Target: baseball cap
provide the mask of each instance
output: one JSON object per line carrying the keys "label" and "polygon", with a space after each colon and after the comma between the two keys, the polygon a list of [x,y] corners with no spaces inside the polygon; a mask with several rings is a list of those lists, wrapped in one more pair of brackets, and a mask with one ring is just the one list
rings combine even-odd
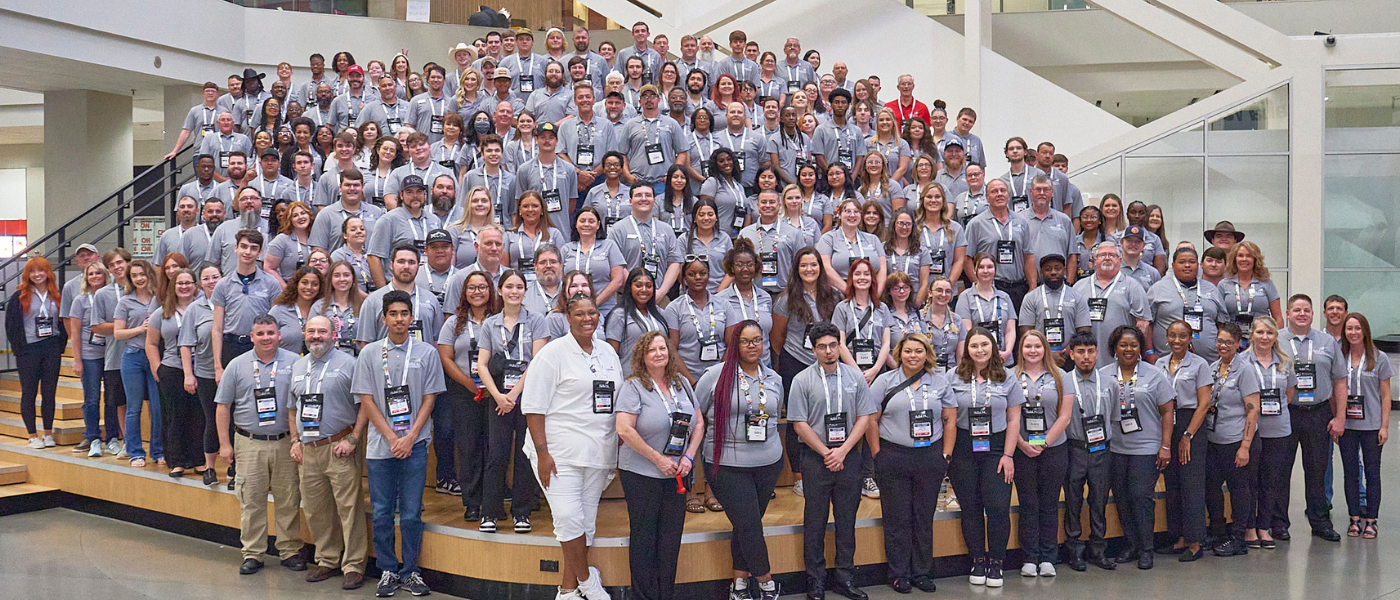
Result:
{"label": "baseball cap", "polygon": [[965,145],[961,137],[955,136],[948,136],[947,140],[944,143],[945,149],[947,146],[956,145],[961,148],[965,148]]}
{"label": "baseball cap", "polygon": [[425,245],[430,245],[437,242],[453,243],[451,236],[447,230],[439,228],[431,231],[427,234]]}
{"label": "baseball cap", "polygon": [[262,150],[259,154],[259,158],[262,158],[270,156],[281,159],[280,153],[273,147],[269,147]]}
{"label": "baseball cap", "polygon": [[85,243],[78,246],[76,249],[75,253],[84,251],[84,250],[92,252],[96,254],[100,254],[99,250],[93,245]]}
{"label": "baseball cap", "polygon": [[417,175],[410,174],[404,177],[399,188],[404,190],[416,187],[422,189],[426,189],[423,179]]}
{"label": "baseball cap", "polygon": [[492,79],[511,79],[510,73],[508,69],[503,67],[497,67],[494,72]]}
{"label": "baseball cap", "polygon": [[558,135],[557,127],[551,122],[545,122],[537,125],[535,131],[535,136],[546,132],[556,136]]}
{"label": "baseball cap", "polygon": [[363,75],[364,71],[362,67],[356,64],[357,65],[351,65],[347,68],[346,73],[348,74],[355,73]]}
{"label": "baseball cap", "polygon": [[1039,260],[1039,264],[1042,268],[1044,266],[1049,262],[1059,262],[1062,264],[1066,264],[1066,260],[1064,256],[1056,253],[1052,253],[1042,256]]}
{"label": "baseball cap", "polygon": [[1131,238],[1135,238],[1142,241],[1145,237],[1145,231],[1140,225],[1131,225],[1124,230],[1123,239]]}
{"label": "baseball cap", "polygon": [[649,92],[655,94],[660,95],[659,89],[655,85],[651,84],[646,84],[641,87],[639,91],[639,96],[645,95]]}

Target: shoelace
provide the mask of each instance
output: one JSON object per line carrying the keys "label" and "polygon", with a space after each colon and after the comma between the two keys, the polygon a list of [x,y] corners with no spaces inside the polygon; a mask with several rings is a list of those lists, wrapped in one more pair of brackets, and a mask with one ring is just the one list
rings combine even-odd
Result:
{"label": "shoelace", "polygon": [[395,582],[397,578],[395,573],[387,571],[382,573],[379,585],[384,586]]}

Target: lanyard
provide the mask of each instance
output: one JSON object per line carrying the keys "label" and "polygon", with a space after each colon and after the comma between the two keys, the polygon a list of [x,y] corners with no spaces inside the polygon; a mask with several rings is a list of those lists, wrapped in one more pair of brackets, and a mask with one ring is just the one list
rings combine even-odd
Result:
{"label": "lanyard", "polygon": [[736,149],[734,146],[733,141],[734,133],[726,130],[728,142],[727,146],[730,150],[742,155],[743,150],[747,145],[747,137],[748,129],[742,129],[742,136],[739,147]]}
{"label": "lanyard", "polygon": [[[408,361],[411,355],[411,349],[413,341],[412,336],[408,336],[403,346],[403,350],[405,355],[401,378],[399,386],[406,386],[408,383],[409,368]],[[385,385],[391,382],[388,356],[388,352],[391,342],[385,337],[384,344],[381,348],[381,354]]]}
{"label": "lanyard", "polygon": [[437,117],[441,117],[443,113],[443,109],[445,108],[445,98],[434,98],[430,95],[427,100],[432,116]]}
{"label": "lanyard", "polygon": [[[741,313],[741,317],[745,320],[749,320],[750,317],[745,309],[744,303],[743,292],[736,287],[735,288],[735,296],[738,302]],[[758,304],[756,291],[751,288],[751,293],[753,293],[753,320],[758,320]],[[815,309],[813,311],[815,314]]]}
{"label": "lanyard", "polygon": [[[643,118],[641,126],[644,140],[644,144],[656,143],[660,144],[660,129],[664,128],[658,123],[658,119],[651,119]],[[658,128],[657,138],[653,142],[650,132],[649,134],[648,124],[657,124]]]}
{"label": "lanyard", "polygon": [[[1173,281],[1183,304],[1183,311],[1187,310],[1187,299],[1186,290],[1178,278],[1173,277]],[[1195,290],[1197,298],[1197,303],[1200,304],[1200,297],[1199,286]]]}
{"label": "lanyard", "polygon": [[[983,398],[985,403],[984,407],[989,408],[992,406],[991,398],[993,384],[989,380],[985,382],[985,386],[983,393]],[[977,378],[975,375],[971,383],[972,390],[971,403],[972,408],[977,408],[977,399],[978,393],[977,382]]]}
{"label": "lanyard", "polygon": [[856,304],[854,299],[847,305],[856,324],[856,329],[857,338],[860,338],[860,323],[863,321],[868,321],[869,325],[867,330],[869,335],[866,339],[873,339],[876,325],[875,321],[872,317],[875,304],[872,298],[869,306],[865,309],[861,318],[857,318],[855,313],[856,309]]}
{"label": "lanyard", "polygon": [[638,239],[639,250],[644,256],[647,252],[648,245],[654,246],[656,231],[655,224],[652,220],[648,219],[647,224],[650,230],[650,234],[644,243],[640,229],[641,222],[634,215],[627,217],[631,224]]}
{"label": "lanyard", "polygon": [[[434,281],[433,277],[436,273],[427,266],[429,265],[425,262],[420,264],[419,273],[422,274],[426,273],[428,281],[428,287],[430,292],[437,292],[434,288]],[[442,277],[445,285],[457,271],[456,265],[449,265],[449,270]]]}
{"label": "lanyard", "polygon": [[[979,293],[974,296],[974,305],[977,309],[980,322],[987,322],[985,314],[984,304]],[[1000,307],[999,297],[994,295],[991,301],[993,305],[995,313],[996,321],[1000,324],[1002,317],[1002,310]]]}
{"label": "lanyard", "polygon": [[[1094,405],[1094,411],[1092,414],[1097,415],[1101,413],[1102,407],[1102,401],[1098,379],[1098,373],[1094,371],[1091,381],[1094,385],[1095,396]],[[1075,393],[1081,412],[1084,413],[1083,396],[1080,384],[1080,377],[1076,370],[1073,381],[1075,388]]]}
{"label": "lanyard", "polygon": [[[422,216],[415,218],[410,215],[407,220],[412,232],[413,237],[415,242],[421,239],[425,240],[429,229],[425,216]],[[422,224],[424,225],[422,237],[420,239],[417,223],[420,220],[426,221]]]}
{"label": "lanyard", "polygon": [[[710,155],[712,152],[704,148],[700,141],[700,138],[696,132],[692,129],[691,136],[693,141],[702,159]],[[709,143],[711,151],[713,148],[714,139],[712,134],[707,134],[703,137]]]}
{"label": "lanyard", "polygon": [[[314,198],[316,185],[314,181],[310,185],[305,188],[307,197],[305,202],[310,206],[315,206],[315,202]],[[301,186],[297,186],[296,192],[297,200],[302,202],[302,192],[303,188]]]}
{"label": "lanyard", "polygon": [[1019,175],[1022,180],[1022,185],[1019,193],[1015,188],[1015,181],[1018,176],[1018,174],[1011,172],[1008,173],[1007,178],[1008,187],[1010,190],[1010,196],[1014,198],[1025,197],[1028,185],[1027,171],[1024,169]]}
{"label": "lanyard", "polygon": [[[575,270],[581,271],[587,273],[591,270],[592,251],[596,248],[596,240],[594,245],[586,250],[582,247],[582,242],[578,242],[578,247],[575,257]],[[587,257],[587,263],[584,262],[585,256]]]}
{"label": "lanyard", "polygon": [[[323,361],[322,367],[318,376],[314,387],[310,393],[313,394],[319,394],[323,383],[326,371],[329,365],[328,355],[324,363]],[[309,375],[309,368],[308,373]]]}
{"label": "lanyard", "polygon": [[[1361,364],[1357,365],[1351,365],[1351,356],[1348,356],[1348,373],[1347,377],[1348,393],[1354,396],[1362,395],[1360,391],[1364,366],[1365,356],[1361,356]],[[1355,373],[1355,384],[1352,383],[1352,374]]]}
{"label": "lanyard", "polygon": [[1014,233],[1014,228],[1010,220],[1010,216],[1009,213],[1005,229],[1003,232],[1002,223],[994,217],[990,219],[997,231],[998,239],[1004,241],[1012,241],[1011,239]]}
{"label": "lanyard", "polygon": [[828,415],[834,414],[842,412],[843,389],[842,389],[841,366],[839,362],[835,368],[836,388],[837,393],[836,398],[836,409],[833,413],[832,407],[830,389],[826,383],[828,377],[823,374],[823,390],[825,395],[826,411]]}
{"label": "lanyard", "polygon": [[663,405],[667,411],[668,415],[674,414],[679,411],[680,406],[679,401],[679,396],[681,391],[673,380],[669,386],[662,386],[653,379],[652,382],[658,396],[661,398]]}
{"label": "lanyard", "polygon": [[592,121],[586,122],[579,121],[576,125],[576,136],[579,142],[584,142],[591,143],[593,137],[595,126]]}
{"label": "lanyard", "polygon": [[[714,341],[717,325],[714,316],[712,299],[708,300],[705,309],[709,323],[708,334],[700,336],[700,323],[695,310],[696,306],[694,299],[687,295],[687,308],[692,321],[696,329],[697,337],[702,337],[707,340]],[[742,298],[740,304],[742,305]]]}
{"label": "lanyard", "polygon": [[[1050,306],[1048,302],[1047,293],[1045,289],[1046,286],[1041,286],[1042,303],[1045,313],[1047,319],[1051,318],[1050,315]],[[1064,307],[1064,289],[1062,288],[1059,292],[1059,299],[1056,313],[1062,316]]]}
{"label": "lanyard", "polygon": [[[558,174],[559,169],[556,163],[550,165],[551,173],[552,187],[543,189],[542,191],[556,191],[559,189],[558,182]],[[543,187],[545,175],[545,167],[543,162],[537,162],[541,186]]]}
{"label": "lanyard", "polygon": [[277,190],[278,179],[275,179],[276,175],[274,172],[274,179],[270,182],[264,177],[258,178],[259,186],[259,192],[262,197],[266,199],[271,199],[266,190],[266,184],[271,183],[273,186],[274,195]]}
{"label": "lanyard", "polygon": [[[1040,377],[1037,377],[1034,382],[1036,383],[1036,392],[1032,406],[1040,406],[1043,394],[1043,386],[1039,380],[1048,372],[1043,372]],[[1029,391],[1029,387],[1031,380],[1028,374],[1023,372],[1020,377],[1020,384],[1022,388],[1024,397],[1029,401],[1030,397]]]}
{"label": "lanyard", "polygon": [[1127,380],[1121,379],[1121,373],[1116,376],[1119,386],[1120,394],[1119,398],[1120,404],[1120,408],[1135,408],[1135,389],[1138,378],[1135,365],[1133,375]]}
{"label": "lanyard", "polygon": [[[501,328],[502,332],[502,339],[501,344],[503,349],[507,349],[511,339],[516,330],[515,328],[507,328],[505,324],[504,314],[502,314]],[[517,343],[516,354],[517,360],[524,361],[524,344]],[[517,317],[517,328],[522,324],[521,321],[525,314],[522,308],[520,313]]]}
{"label": "lanyard", "polygon": [[[1311,363],[1313,362],[1314,350],[1314,346],[1310,337],[1306,337],[1303,338],[1308,351],[1307,360],[1301,362]],[[1290,344],[1293,350],[1294,361],[1296,361],[1299,355],[1297,344],[1299,337],[1295,337],[1290,340]]]}
{"label": "lanyard", "polygon": [[1249,310],[1253,311],[1253,300],[1256,295],[1253,282],[1246,287],[1240,285],[1237,279],[1235,283],[1237,291],[1235,302],[1237,314],[1242,314],[1246,312],[1245,307],[1240,304],[1241,296],[1248,295],[1248,305]]}
{"label": "lanyard", "polygon": [[35,292],[39,300],[40,312],[40,316],[46,319],[49,315],[48,309],[49,303],[46,293],[40,292]]}
{"label": "lanyard", "polygon": [[795,65],[785,64],[789,75],[788,81],[798,81],[801,73],[801,62],[799,65]]}
{"label": "lanyard", "polygon": [[[265,364],[267,364],[255,358],[253,370],[254,388],[260,387],[260,367]],[[279,361],[275,360],[271,364],[271,372],[269,376],[269,380],[268,387],[272,387],[275,388],[275,379]]]}
{"label": "lanyard", "polygon": [[[931,386],[921,378],[917,386],[913,386],[907,387],[905,391],[909,398],[910,402],[910,411],[913,412],[919,410],[928,410],[930,399],[929,389]],[[920,390],[923,401],[921,407],[915,404],[914,390],[916,387]]]}
{"label": "lanyard", "polygon": [[1091,296],[1097,299],[1101,298],[1105,299],[1110,297],[1116,285],[1122,277],[1122,273],[1118,273],[1110,283],[1105,292],[1102,296],[1097,295],[1096,291],[1098,287],[1096,280],[1091,288]]}
{"label": "lanyard", "polygon": [[[1278,389],[1278,370],[1277,360],[1267,368],[1270,372],[1270,377],[1268,389]],[[1261,369],[1256,356],[1252,363],[1262,387],[1264,380],[1263,370]]]}
{"label": "lanyard", "polygon": [[[752,398],[750,394],[751,386],[750,379],[741,367],[739,370],[738,387],[745,397],[746,404],[747,408],[746,412],[752,412]],[[761,371],[762,367],[760,365],[760,372],[757,378],[759,389],[759,406],[760,414],[766,415],[766,393],[764,376]]]}
{"label": "lanyard", "polygon": [[903,104],[897,100],[895,103],[900,124],[904,122],[909,118],[915,115],[915,111],[916,101],[911,101],[907,115]]}
{"label": "lanyard", "polygon": [[856,239],[853,243],[849,238],[843,238],[848,247],[848,255],[853,255],[857,258],[864,258],[866,257],[863,245],[860,242],[860,232],[857,230]]}
{"label": "lanyard", "polygon": [[784,219],[779,218],[775,222],[773,227],[765,230],[762,223],[757,223],[757,228],[759,235],[759,251],[763,254],[762,243],[764,238],[769,234],[773,234],[773,246],[770,252],[776,252],[781,238],[781,227]]}
{"label": "lanyard", "polygon": [[[559,291],[558,291],[552,296],[546,293],[543,285],[537,285],[536,288],[538,294],[543,302],[544,307],[547,309],[555,304]],[[560,287],[562,292],[562,284]]]}

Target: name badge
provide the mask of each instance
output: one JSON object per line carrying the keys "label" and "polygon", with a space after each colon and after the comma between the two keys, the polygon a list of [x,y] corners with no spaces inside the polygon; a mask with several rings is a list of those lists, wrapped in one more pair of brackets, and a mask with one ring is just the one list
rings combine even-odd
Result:
{"label": "name badge", "polygon": [[513,390],[519,383],[528,365],[527,361],[511,359],[505,360],[505,368],[503,382],[504,387],[507,392]]}
{"label": "name badge", "polygon": [[776,288],[778,285],[778,256],[777,252],[760,252],[761,280],[761,286],[768,288]]}
{"label": "name badge", "polygon": [[863,369],[869,369],[875,365],[876,352],[875,351],[875,343],[873,339],[865,339],[857,338],[852,341],[852,351],[856,363]]}
{"label": "name badge", "polygon": [[787,82],[787,89],[788,93],[793,93],[801,89],[801,80],[791,80]]}
{"label": "name badge", "polygon": [[1012,198],[1011,207],[1013,211],[1019,211],[1028,210],[1030,207],[1030,203],[1028,198],[1024,196],[1020,196]]}
{"label": "name badge", "polygon": [[324,403],[324,394],[302,394],[300,398],[301,408],[300,417],[303,433],[307,435],[319,435]]}
{"label": "name badge", "polygon": [[275,389],[276,388],[272,386],[260,388],[255,388],[254,392],[255,406],[258,416],[258,426],[265,427],[275,425],[277,421],[277,403]]}
{"label": "name badge", "polygon": [[1260,393],[1261,401],[1261,414],[1264,416],[1277,416],[1282,414],[1282,407],[1281,390],[1276,388],[1261,389]]}
{"label": "name badge", "polygon": [[642,266],[647,273],[655,280],[660,280],[660,258],[657,254],[648,253],[642,255]]}
{"label": "name badge", "polygon": [[433,134],[443,134],[443,116],[433,115],[431,119],[429,131]]}
{"label": "name badge", "polygon": [[747,209],[743,204],[743,199],[737,199],[734,209],[733,215],[732,228],[736,232],[743,228],[747,215]]}
{"label": "name badge", "polygon": [[36,333],[39,338],[52,336],[54,333],[54,317],[49,317],[35,316]]}
{"label": "name badge", "polygon": [[700,360],[708,362],[719,360],[719,342],[716,340],[701,340],[700,355]]}
{"label": "name badge", "polygon": [[593,410],[594,414],[612,414],[614,410],[614,403],[615,383],[612,381],[600,380],[594,380],[592,385],[593,389]]}
{"label": "name badge", "polygon": [[972,407],[968,409],[969,430],[973,438],[973,452],[990,452],[990,437],[992,433],[992,420],[991,407]]}
{"label": "name badge", "polygon": [[1245,312],[1240,312],[1235,315],[1235,322],[1241,326],[1247,332],[1252,325],[1254,317],[1251,313]]}
{"label": "name badge", "polygon": [[545,201],[545,207],[548,212],[559,212],[563,210],[562,198],[559,190],[556,189],[552,190],[543,190],[541,193]]}
{"label": "name badge", "polygon": [[1025,426],[1028,436],[1028,443],[1034,446],[1044,446],[1046,443],[1046,434],[1047,430],[1046,421],[1046,414],[1044,406],[1032,406],[1027,404],[1022,406],[1022,420]]}
{"label": "name badge", "polygon": [[[477,360],[470,360],[470,375],[476,383],[480,384],[479,361]],[[469,352],[470,356],[474,357],[478,356],[479,346],[477,339],[471,339],[469,347]]]}
{"label": "name badge", "polygon": [[[1315,363],[1307,362],[1301,362],[1295,364],[1295,369],[1297,380],[1296,387],[1299,391],[1300,400],[1304,389],[1310,391],[1315,389],[1315,379],[1316,367]],[[1309,394],[1310,399],[1313,394]]]}
{"label": "name badge", "polygon": [[534,266],[535,261],[533,257],[522,257],[517,260],[517,269],[522,272],[528,284],[532,285],[536,283],[537,277]]}
{"label": "name badge", "polygon": [[402,433],[409,430],[411,423],[411,408],[409,388],[406,384],[405,385],[385,387],[385,398],[388,415],[392,429],[397,433]]}
{"label": "name badge", "polygon": [[221,168],[228,169],[231,151],[219,151],[219,163]]}
{"label": "name badge", "polygon": [[444,168],[454,172],[456,171],[456,165],[454,161],[450,160],[443,160],[438,162]]}
{"label": "name badge", "polygon": [[526,93],[534,92],[534,76],[522,74],[519,77],[519,88],[521,92]]}
{"label": "name badge", "polygon": [[576,161],[578,166],[583,167],[592,167],[594,163],[594,145],[590,144],[579,144],[576,153]]}
{"label": "name badge", "polygon": [[1046,318],[1044,322],[1044,332],[1052,350],[1057,351],[1061,350],[1065,342],[1065,322],[1064,318]]}
{"label": "name badge", "polygon": [[1096,322],[1102,322],[1105,317],[1108,305],[1108,298],[1094,298],[1092,297],[1087,299],[1091,321]]}
{"label": "name badge", "polygon": [[847,414],[843,412],[841,413],[824,415],[824,423],[827,434],[826,444],[830,447],[839,446],[845,442],[847,438]]}
{"label": "name badge", "polygon": [[421,319],[412,322],[409,328],[409,335],[414,337],[415,341],[424,341],[423,323]]}
{"label": "name badge", "polygon": [[1014,265],[1015,248],[1016,244],[1014,240],[998,240],[996,246],[998,263],[1002,265]]}
{"label": "name badge", "polygon": [[663,163],[665,159],[661,143],[653,143],[645,145],[645,149],[648,165],[658,165]]}
{"label": "name badge", "polygon": [[982,321],[976,323],[976,326],[985,329],[990,333],[997,348],[1001,348],[1003,347],[1001,339],[1001,324],[997,321]]}
{"label": "name badge", "polygon": [[1366,417],[1365,408],[1364,395],[1352,394],[1347,395],[1347,403],[1345,411],[1346,418],[1349,420],[1364,420]]}
{"label": "name badge", "polygon": [[942,249],[936,252],[931,254],[930,259],[932,264],[930,266],[930,274],[935,275],[941,275],[945,274],[945,253]]}
{"label": "name badge", "polygon": [[670,456],[679,456],[683,453],[690,435],[691,425],[691,415],[674,411],[671,415],[671,425],[666,445],[663,450],[663,455]]}
{"label": "name badge", "polygon": [[746,436],[746,441],[761,443],[767,441],[768,431],[767,426],[768,420],[768,416],[760,413],[750,412],[747,417]]}
{"label": "name badge", "polygon": [[1120,428],[1123,434],[1129,434],[1141,431],[1142,429],[1138,416],[1138,409],[1134,407],[1132,408],[1120,408]]}
{"label": "name badge", "polygon": [[101,347],[106,347],[106,341],[105,337],[98,334],[90,333],[88,342],[90,346]]}
{"label": "name badge", "polygon": [[1193,333],[1193,338],[1198,339],[1203,328],[1204,320],[1204,309],[1202,305],[1198,304],[1192,310],[1183,312],[1183,319],[1190,327]]}
{"label": "name badge", "polygon": [[909,413],[909,433],[914,442],[914,447],[927,447],[931,445],[933,432],[933,418],[931,409],[915,410]]}
{"label": "name badge", "polygon": [[808,323],[805,328],[802,337],[805,348],[809,350],[813,348],[811,339],[809,334],[811,328],[813,324]]}
{"label": "name badge", "polygon": [[386,117],[386,127],[391,134],[397,134],[402,125],[402,119],[398,117]]}
{"label": "name badge", "polygon": [[1081,421],[1084,429],[1089,452],[1093,453],[1104,450],[1107,446],[1106,442],[1107,436],[1103,415],[1095,415],[1091,416],[1083,417]]}

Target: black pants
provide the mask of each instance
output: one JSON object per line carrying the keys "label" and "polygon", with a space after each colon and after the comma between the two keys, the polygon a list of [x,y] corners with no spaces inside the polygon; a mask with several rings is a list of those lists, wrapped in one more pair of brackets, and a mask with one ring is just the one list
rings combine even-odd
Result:
{"label": "black pants", "polygon": [[[1241,442],[1223,444],[1209,443],[1206,484],[1206,504],[1209,515],[1209,525],[1211,536],[1218,538],[1230,537],[1243,538],[1245,530],[1253,527],[1254,485],[1261,449],[1257,441],[1250,446],[1250,462],[1244,467],[1235,467],[1235,458]],[[1229,528],[1225,526],[1224,499],[1221,483],[1227,484],[1231,495],[1231,522]]]}
{"label": "black pants", "polygon": [[1106,507],[1109,495],[1109,451],[1105,449],[1091,453],[1082,443],[1070,440],[1067,478],[1064,487],[1065,512],[1063,517],[1068,548],[1081,550],[1086,544],[1081,538],[1083,531],[1081,524],[1081,508],[1086,499],[1085,486],[1088,486],[1087,500],[1089,507],[1089,539],[1087,545],[1094,556],[1101,556],[1106,548]]}
{"label": "black pants", "polygon": [[101,374],[103,394],[102,420],[105,425],[105,435],[101,440],[108,441],[123,438],[122,429],[124,422],[119,416],[118,408],[126,406],[124,386],[121,380],[120,370],[104,370]]}
{"label": "black pants", "polygon": [[1113,453],[1110,458],[1110,470],[1111,486],[1121,526],[1131,551],[1149,552],[1153,551],[1153,535],[1155,523],[1155,505],[1154,494],[1159,472],[1156,466],[1156,455],[1130,455]]}
{"label": "black pants", "polygon": [[171,467],[192,468],[204,464],[203,449],[203,438],[205,431],[205,418],[199,398],[184,389],[184,373],[182,369],[162,365],[156,370],[159,377],[158,386],[162,412],[163,445],[167,462]]}
{"label": "black pants", "polygon": [[1257,507],[1254,519],[1255,527],[1261,529],[1287,528],[1287,523],[1278,517],[1283,512],[1281,498],[1288,493],[1287,478],[1291,476],[1291,456],[1288,452],[1292,436],[1276,438],[1259,438],[1258,442],[1261,446],[1261,458],[1256,481],[1255,494]]}
{"label": "black pants", "polygon": [[745,571],[756,577],[769,575],[771,571],[762,520],[783,466],[780,460],[770,465],[758,467],[736,467],[724,466],[716,467],[706,462],[705,471],[710,490],[725,508],[724,512],[731,524],[731,555],[734,570]]}
{"label": "black pants", "polygon": [[669,600],[673,597],[679,553],[685,518],[686,494],[676,492],[675,478],[654,478],[624,470],[618,470],[626,498],[630,526],[629,553],[632,597],[638,600]]}
{"label": "black pants", "polygon": [[1208,448],[1206,432],[1203,427],[1190,441],[1191,461],[1183,465],[1180,460],[1180,449],[1183,442],[1182,435],[1186,430],[1196,409],[1191,409],[1178,409],[1175,414],[1175,425],[1173,433],[1172,458],[1163,473],[1165,482],[1167,533],[1174,543],[1177,538],[1183,538],[1187,544],[1204,542],[1206,535],[1205,483]]}
{"label": "black pants", "polygon": [[[799,438],[794,428],[785,424],[784,443],[790,469],[796,475],[802,475],[803,450],[807,447]],[[786,351],[781,351],[778,360],[778,372],[783,382],[785,396],[790,393],[793,380],[798,373],[810,366],[803,363]]]}
{"label": "black pants", "polygon": [[932,527],[940,488],[948,466],[941,453],[941,442],[935,441],[933,446],[914,448],[899,445],[882,440],[880,453],[874,456],[875,477],[881,490],[885,550],[892,580],[932,574]]}
{"label": "black pants", "polygon": [[1019,518],[1018,537],[1027,562],[1033,563],[1046,562],[1054,563],[1057,559],[1059,523],[1059,499],[1068,469],[1069,444],[1065,443],[1058,446],[1043,447],[1040,454],[1032,459],[1018,450],[1014,456],[1015,469],[1014,477],[1019,503]]}
{"label": "black pants", "polygon": [[835,581],[850,582],[854,576],[855,520],[861,497],[861,490],[864,477],[861,466],[864,462],[859,450],[846,455],[841,471],[833,472],[826,467],[821,456],[804,445],[804,499],[803,552],[805,568],[809,581],[824,582],[826,573],[825,546],[826,528],[828,513],[834,517],[835,562]]}
{"label": "black pants", "polygon": [[226,368],[232,359],[253,349],[253,345],[251,340],[244,342],[240,340],[240,335],[225,333],[222,338],[221,353],[221,367]]}
{"label": "black pants", "polygon": [[1333,529],[1324,488],[1324,481],[1330,465],[1332,440],[1327,429],[1328,424],[1333,417],[1329,403],[1324,402],[1314,407],[1289,406],[1293,434],[1289,439],[1286,462],[1290,472],[1283,477],[1283,490],[1278,506],[1280,514],[1275,516],[1275,523],[1282,522],[1282,528],[1287,529],[1290,525],[1288,514],[1292,466],[1300,448],[1302,452],[1302,465],[1304,480],[1305,514],[1313,531],[1320,531]]}
{"label": "black pants", "polygon": [[[1345,430],[1338,442],[1343,461],[1344,485],[1348,506],[1348,516],[1374,519],[1378,517],[1381,495],[1380,465],[1381,449],[1377,431]],[[1362,464],[1358,459],[1364,461],[1365,487],[1365,506],[1361,505],[1360,481]]]}
{"label": "black pants", "polygon": [[[507,415],[497,415],[493,399],[481,402],[485,405],[489,439],[484,472],[482,512],[484,516],[505,517],[504,500],[507,488],[506,473],[512,462],[514,466],[511,490],[511,515],[515,517],[526,517],[537,507],[539,494],[538,483],[531,469],[531,464],[523,452],[523,448],[528,436],[525,418],[518,403]],[[675,482],[672,478],[672,490]]]}
{"label": "black pants", "polygon": [[1027,281],[1023,279],[1016,281],[1009,281],[998,279],[994,281],[995,288],[1007,293],[1011,300],[1016,312],[1012,314],[1019,314],[1021,305],[1025,296],[1029,291],[1029,285]]}
{"label": "black pants", "polygon": [[[456,476],[462,491],[462,503],[465,508],[478,508],[482,506],[485,467],[488,449],[487,401],[477,402],[463,385],[447,377],[446,390],[443,397],[452,408],[451,421],[454,432],[454,441]],[[527,479],[533,480],[535,476],[531,475]],[[504,516],[503,509],[499,516]]]}
{"label": "black pants", "polygon": [[973,452],[971,434],[967,429],[958,428],[952,460],[949,466],[949,479],[956,493],[961,509],[961,527],[970,557],[974,559],[990,558],[996,560],[1004,560],[1010,533],[1009,505],[1012,487],[997,470],[1005,440],[1005,432],[993,434],[990,441],[991,451]]}
{"label": "black pants", "polygon": [[202,449],[205,454],[216,454],[219,450],[219,444],[216,419],[216,408],[215,399],[217,391],[217,385],[213,378],[205,378],[196,376],[197,387],[196,394],[201,407],[204,418],[203,438]]}
{"label": "black pants", "polygon": [[56,337],[28,345],[23,355],[16,355],[16,365],[21,384],[21,415],[27,431],[31,436],[37,434],[35,398],[42,395],[42,409],[43,428],[46,432],[52,430],[56,407],[56,393],[57,381],[60,373],[63,347]]}
{"label": "black pants", "polygon": [[455,461],[454,429],[452,419],[454,409],[451,402],[436,402],[433,408],[432,415],[433,422],[432,443],[435,456],[438,457],[435,463],[435,475],[437,480],[453,480],[457,478],[457,472]]}

